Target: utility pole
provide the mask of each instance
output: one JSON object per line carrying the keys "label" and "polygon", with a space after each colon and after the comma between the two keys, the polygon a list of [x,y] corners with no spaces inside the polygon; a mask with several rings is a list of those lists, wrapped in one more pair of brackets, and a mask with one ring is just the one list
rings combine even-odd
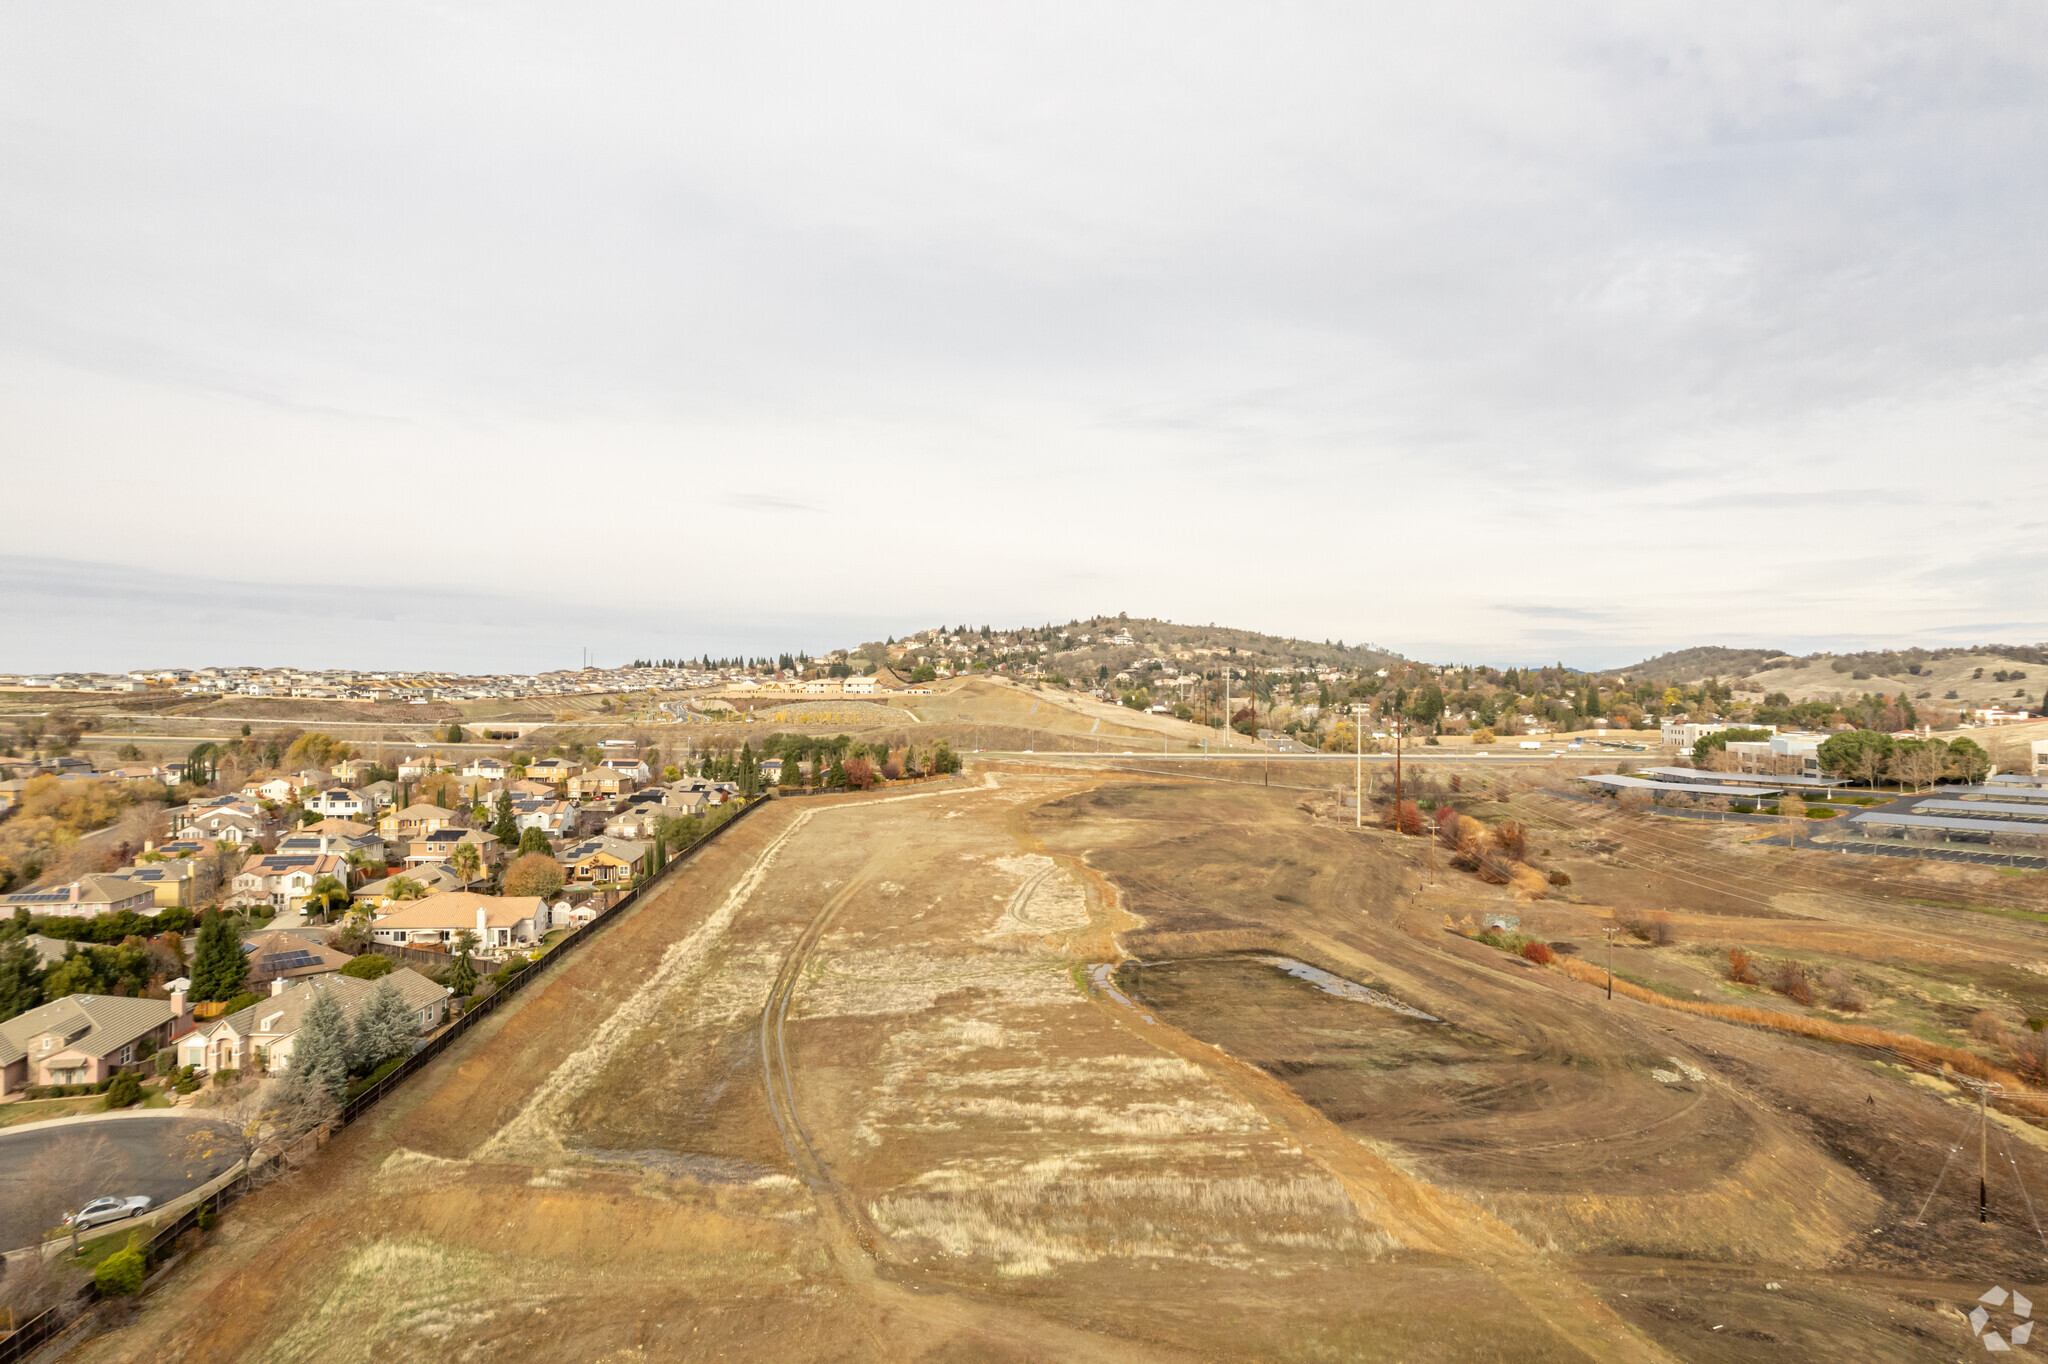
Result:
{"label": "utility pole", "polygon": [[1356,752],[1355,759],[1355,827],[1362,830],[1363,770],[1362,765],[1362,720],[1354,708],[1353,715]]}
{"label": "utility pole", "polygon": [[1980,1223],[1988,1223],[1988,1188],[1986,1180],[1986,1150],[1988,1139],[1986,1116],[1986,1095],[1989,1085],[1981,1082],[1977,1085],[1979,1099],[1980,1159]]}
{"label": "utility pole", "polygon": [[1613,948],[1615,935],[1618,925],[1611,923],[1606,928],[1607,946],[1607,970],[1606,997],[1608,1002],[1612,1001],[1614,980],[1613,969]]}

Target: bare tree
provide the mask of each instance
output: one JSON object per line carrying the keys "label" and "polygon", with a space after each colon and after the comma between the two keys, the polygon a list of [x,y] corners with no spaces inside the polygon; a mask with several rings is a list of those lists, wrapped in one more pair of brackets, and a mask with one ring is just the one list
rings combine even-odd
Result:
{"label": "bare tree", "polygon": [[196,1120],[180,1125],[181,1153],[188,1165],[203,1167],[224,1154],[253,1173],[263,1158],[288,1151],[301,1139],[336,1117],[336,1102],[319,1086],[281,1078],[235,1089],[225,1101]]}

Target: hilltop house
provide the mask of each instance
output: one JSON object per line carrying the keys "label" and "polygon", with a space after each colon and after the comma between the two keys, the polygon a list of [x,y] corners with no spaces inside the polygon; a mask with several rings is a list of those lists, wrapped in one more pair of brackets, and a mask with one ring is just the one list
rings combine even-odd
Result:
{"label": "hilltop house", "polygon": [[[179,1041],[176,1060],[207,1074],[222,1070],[280,1072],[289,1067],[294,1038],[310,1005],[325,991],[338,1001],[349,1024],[380,983],[336,974],[326,974],[296,981],[272,980],[273,995],[237,1012],[199,1026]],[[384,978],[393,982],[412,1014],[418,1031],[430,1030],[445,1018],[449,990],[402,966]]]}
{"label": "hilltop house", "polygon": [[449,949],[463,931],[475,932],[480,951],[497,951],[511,946],[537,944],[546,934],[551,924],[550,906],[540,897],[491,896],[459,890],[430,896],[417,901],[395,902],[371,922],[373,942],[438,950]]}
{"label": "hilltop house", "polygon": [[651,867],[652,844],[600,836],[576,845],[561,854],[560,860],[572,883],[587,886],[610,886],[627,884]]}
{"label": "hilltop house", "polygon": [[231,888],[232,901],[236,903],[267,903],[279,910],[297,910],[302,906],[315,883],[328,876],[345,885],[350,873],[344,858],[338,854],[302,853],[258,854],[250,858],[233,880]]}

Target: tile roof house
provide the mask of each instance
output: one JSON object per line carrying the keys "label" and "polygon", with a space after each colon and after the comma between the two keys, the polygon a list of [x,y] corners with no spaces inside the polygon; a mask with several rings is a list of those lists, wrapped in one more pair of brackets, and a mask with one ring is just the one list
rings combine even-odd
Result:
{"label": "tile roof house", "polygon": [[350,872],[343,857],[337,854],[301,853],[274,853],[252,856],[232,881],[232,901],[239,903],[263,902],[281,910],[296,910],[303,904],[313,885],[327,876],[345,884]]}
{"label": "tile roof house", "polygon": [[610,885],[627,883],[650,866],[652,843],[598,837],[584,842],[563,852],[559,858],[572,883],[583,885]]}
{"label": "tile roof house", "polygon": [[185,807],[184,811],[171,811],[172,832],[177,836],[242,844],[255,842],[270,829],[270,821],[267,815],[252,804],[236,801],[229,804]]}
{"label": "tile roof house", "polygon": [[251,990],[268,989],[274,979],[294,980],[337,972],[352,959],[346,954],[297,934],[275,931],[250,936],[242,943],[249,964],[248,985]]}
{"label": "tile roof house", "polygon": [[181,994],[162,1000],[79,994],[63,997],[0,1023],[0,1098],[29,1085],[99,1083],[122,1067],[137,1062],[145,1041],[162,1045],[190,1020]]}
{"label": "tile roof house", "polygon": [[540,897],[489,896],[464,890],[429,896],[417,901],[395,902],[371,922],[373,942],[435,949],[449,947],[464,930],[476,933],[480,948],[488,951],[516,945],[538,943],[550,929],[551,913],[548,904]]}
{"label": "tile roof house", "polygon": [[389,811],[380,818],[378,825],[379,833],[389,842],[409,841],[450,825],[454,818],[454,812],[440,806],[423,803],[416,803],[399,810]]}
{"label": "tile roof house", "polygon": [[637,784],[634,777],[627,773],[601,767],[569,778],[568,793],[572,799],[583,800],[610,798],[632,793]]}
{"label": "tile roof house", "polygon": [[201,863],[198,859],[170,857],[160,861],[139,861],[128,867],[105,874],[151,888],[156,908],[182,907],[190,903],[195,876]]}
{"label": "tile roof house", "polygon": [[511,769],[507,763],[495,757],[484,756],[474,759],[462,769],[461,775],[466,778],[494,781],[506,779]]}
{"label": "tile roof house", "polygon": [[527,779],[555,783],[564,782],[583,771],[582,765],[572,760],[557,758],[542,758],[529,763],[526,768]]}
{"label": "tile roof house", "polygon": [[403,877],[423,887],[429,895],[441,892],[464,890],[468,884],[459,872],[446,865],[437,864],[413,868],[369,883],[354,891],[353,903],[376,909],[392,903],[410,903],[391,900],[391,888],[393,883]]}
{"label": "tile roof house", "polygon": [[363,794],[343,787],[333,787],[308,797],[304,802],[304,808],[324,816],[352,819],[373,813],[375,803]]}
{"label": "tile roof house", "polygon": [[493,837],[478,830],[448,827],[415,838],[406,844],[399,858],[408,869],[437,864],[452,864],[455,850],[459,845],[468,844],[478,847],[479,867],[487,867],[502,859],[502,848]]}
{"label": "tile roof house", "polygon": [[10,914],[17,908],[27,908],[31,914],[73,918],[92,918],[104,913],[132,912],[153,918],[158,911],[154,888],[111,874],[100,873],[85,876],[67,885],[0,896],[0,914]]}
{"label": "tile roof house", "polygon": [[[178,1041],[177,1062],[210,1073],[222,1070],[280,1072],[289,1066],[293,1042],[309,1007],[324,991],[336,999],[349,1023],[379,984],[334,973],[290,982],[280,978],[273,982],[273,995],[247,1008],[201,1025]],[[402,967],[387,974],[412,1012],[419,1032],[429,1030],[445,1019],[448,991],[414,971]]]}

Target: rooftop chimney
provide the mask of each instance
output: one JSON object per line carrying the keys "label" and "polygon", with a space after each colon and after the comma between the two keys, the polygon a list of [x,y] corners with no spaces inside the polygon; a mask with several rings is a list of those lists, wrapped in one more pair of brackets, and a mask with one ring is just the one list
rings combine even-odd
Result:
{"label": "rooftop chimney", "polygon": [[187,1011],[187,998],[185,992],[181,990],[171,991],[169,1001],[174,1021],[183,1018]]}
{"label": "rooftop chimney", "polygon": [[272,980],[270,993],[273,997],[282,993],[287,987],[287,981],[281,976]]}
{"label": "rooftop chimney", "polygon": [[484,906],[479,906],[476,911],[476,931],[480,940],[484,943],[488,943],[487,916],[487,911]]}

